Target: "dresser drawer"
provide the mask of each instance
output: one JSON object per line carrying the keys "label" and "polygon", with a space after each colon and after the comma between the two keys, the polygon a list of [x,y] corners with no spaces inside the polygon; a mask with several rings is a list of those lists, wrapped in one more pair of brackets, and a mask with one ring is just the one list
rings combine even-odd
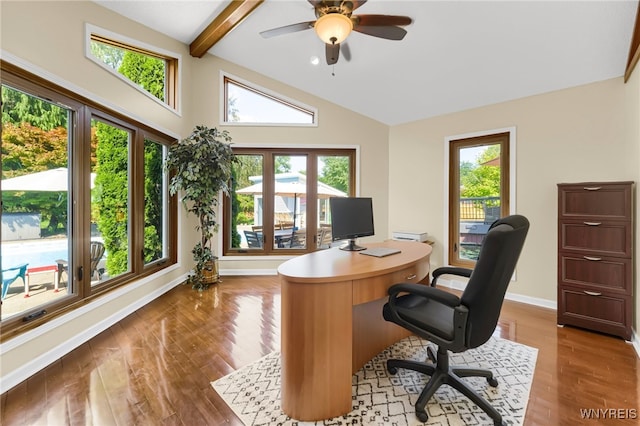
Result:
{"label": "dresser drawer", "polygon": [[388,297],[388,288],[397,283],[418,283],[428,277],[429,273],[429,263],[424,261],[398,271],[383,275],[370,278],[353,280],[353,305],[370,302],[374,300]]}
{"label": "dresser drawer", "polygon": [[619,220],[630,221],[632,209],[632,184],[629,182],[620,182],[618,183],[585,183],[568,185],[564,184],[559,185],[559,217],[564,218],[579,217],[587,219],[614,220]]}
{"label": "dresser drawer", "polygon": [[597,256],[590,256],[561,252],[558,257],[559,269],[558,281],[560,285],[577,285],[589,291],[605,291],[609,293],[631,295],[632,271],[632,263],[630,258],[603,257]]}
{"label": "dresser drawer", "polygon": [[631,222],[580,221],[568,221],[559,222],[558,233],[559,249],[569,251],[584,253],[595,253],[596,255],[609,256],[631,257],[632,244],[631,239]]}
{"label": "dresser drawer", "polygon": [[559,289],[558,300],[559,305],[558,316],[558,323],[577,326],[620,336],[628,340],[631,336],[631,296],[612,295],[607,293],[592,292],[588,290],[582,290],[576,287],[562,286]]}

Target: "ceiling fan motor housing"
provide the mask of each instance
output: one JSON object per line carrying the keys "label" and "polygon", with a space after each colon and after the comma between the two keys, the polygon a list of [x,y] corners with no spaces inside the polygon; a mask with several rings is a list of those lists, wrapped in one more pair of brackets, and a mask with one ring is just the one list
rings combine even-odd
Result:
{"label": "ceiling fan motor housing", "polygon": [[319,18],[327,14],[336,13],[344,15],[350,17],[353,11],[354,6],[352,1],[323,1],[315,4],[315,14],[317,18]]}

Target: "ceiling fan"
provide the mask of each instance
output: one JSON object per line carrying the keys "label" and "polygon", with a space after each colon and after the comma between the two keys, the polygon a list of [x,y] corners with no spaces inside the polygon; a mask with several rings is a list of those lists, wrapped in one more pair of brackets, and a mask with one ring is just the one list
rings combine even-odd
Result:
{"label": "ceiling fan", "polygon": [[[353,31],[376,37],[392,40],[402,40],[408,31],[400,27],[412,24],[412,19],[406,16],[384,15],[353,15],[352,13],[366,2],[366,0],[355,1],[347,0],[322,0],[318,1],[308,0],[314,8],[317,20],[297,23],[260,32],[261,37],[268,38],[314,28],[318,36],[326,45],[326,58],[328,66],[337,63],[340,51],[340,45],[349,35]],[[348,49],[343,49],[343,56],[348,60],[350,55]]]}

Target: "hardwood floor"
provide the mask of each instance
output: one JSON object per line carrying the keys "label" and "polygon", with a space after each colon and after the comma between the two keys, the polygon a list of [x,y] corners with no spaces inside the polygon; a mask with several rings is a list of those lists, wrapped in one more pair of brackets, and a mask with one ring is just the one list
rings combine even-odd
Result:
{"label": "hardwood floor", "polygon": [[[226,277],[223,282],[202,293],[179,286],[118,323],[1,396],[0,425],[10,425],[238,425],[242,424],[210,386],[211,382],[279,348],[280,338],[280,294],[278,277]],[[568,327],[556,327],[554,311],[506,301],[497,331],[502,337],[538,348],[539,353],[524,425],[637,425],[640,417],[640,362],[631,345],[620,339]],[[581,418],[581,410],[593,409],[601,415],[600,420]],[[635,418],[603,420],[602,415]]]}

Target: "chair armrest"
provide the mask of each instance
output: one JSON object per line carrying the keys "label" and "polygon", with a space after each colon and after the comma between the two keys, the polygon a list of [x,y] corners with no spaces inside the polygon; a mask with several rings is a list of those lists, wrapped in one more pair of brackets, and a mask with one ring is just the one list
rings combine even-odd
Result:
{"label": "chair armrest", "polygon": [[432,287],[420,284],[406,283],[400,283],[392,286],[388,289],[388,293],[390,296],[390,303],[392,299],[396,299],[399,293],[407,293],[424,297],[454,308],[460,305],[461,301],[459,297],[451,293]]}
{"label": "chair armrest", "polygon": [[442,267],[435,269],[432,273],[432,279],[431,286],[434,287],[436,286],[437,280],[440,276],[445,274],[454,275],[460,276],[468,278],[470,277],[473,271],[472,269],[459,267],[448,267],[444,266],[446,267]]}

